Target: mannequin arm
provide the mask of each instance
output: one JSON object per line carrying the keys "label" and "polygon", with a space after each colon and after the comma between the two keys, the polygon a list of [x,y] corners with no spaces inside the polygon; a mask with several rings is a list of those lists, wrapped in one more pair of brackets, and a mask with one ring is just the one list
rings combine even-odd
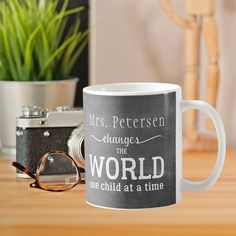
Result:
{"label": "mannequin arm", "polygon": [[172,5],[171,0],[160,0],[160,3],[165,12],[168,17],[172,20],[179,26],[183,28],[189,28],[191,27],[188,21],[183,19],[177,15]]}

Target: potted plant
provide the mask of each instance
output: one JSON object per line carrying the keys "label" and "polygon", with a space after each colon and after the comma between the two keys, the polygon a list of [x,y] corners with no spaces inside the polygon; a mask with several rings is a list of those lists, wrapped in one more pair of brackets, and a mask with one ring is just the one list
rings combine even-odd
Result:
{"label": "potted plant", "polygon": [[[83,6],[72,9],[68,9],[68,4],[69,0],[65,0],[59,7],[59,0],[4,0],[0,2],[0,110],[1,114],[0,125],[0,135],[2,151],[6,153],[15,152],[15,118],[21,114],[21,106],[26,105],[32,106],[35,105],[52,109],[58,106],[73,106],[76,87],[78,79],[70,77],[70,72],[76,61],[87,44],[88,38],[88,30],[81,33],[80,26],[79,13],[83,10]],[[68,17],[73,14],[78,15],[78,19],[74,25],[68,26]]]}

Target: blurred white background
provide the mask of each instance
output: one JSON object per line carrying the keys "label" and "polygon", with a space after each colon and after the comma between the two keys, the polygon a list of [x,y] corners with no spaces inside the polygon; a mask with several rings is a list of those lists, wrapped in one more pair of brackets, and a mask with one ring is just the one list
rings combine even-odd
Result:
{"label": "blurred white background", "polygon": [[[161,8],[158,0],[91,0],[91,23],[92,27],[91,50],[91,61],[90,84],[121,82],[168,82],[183,85],[185,73],[184,46],[184,32],[166,17]],[[217,108],[223,120],[226,129],[228,146],[236,145],[236,56],[236,0],[230,0],[224,1],[217,0],[217,21],[219,29],[221,76]],[[201,61],[201,79],[200,83],[201,93],[201,99],[205,100],[204,95],[204,89],[206,74],[205,70],[206,64],[206,59],[204,51],[204,44],[202,44]],[[172,0],[173,4],[180,15],[185,16],[184,0]]]}

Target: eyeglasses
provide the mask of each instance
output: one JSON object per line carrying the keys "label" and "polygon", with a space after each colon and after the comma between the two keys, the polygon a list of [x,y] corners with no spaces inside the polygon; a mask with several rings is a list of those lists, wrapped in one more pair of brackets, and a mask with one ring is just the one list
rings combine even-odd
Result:
{"label": "eyeglasses", "polygon": [[57,151],[55,152],[51,152],[46,154],[42,156],[37,166],[36,175],[30,172],[31,171],[17,162],[13,162],[12,165],[26,174],[35,180],[35,182],[30,184],[30,187],[37,188],[49,191],[57,192],[64,191],[71,189],[80,183],[85,183],[81,180],[81,176],[79,168],[75,160],[70,156],[66,153],[61,151]]}

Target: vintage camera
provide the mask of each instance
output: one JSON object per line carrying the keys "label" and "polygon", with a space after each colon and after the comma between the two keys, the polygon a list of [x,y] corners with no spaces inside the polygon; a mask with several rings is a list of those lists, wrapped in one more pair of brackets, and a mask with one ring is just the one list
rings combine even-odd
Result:
{"label": "vintage camera", "polygon": [[[37,168],[38,163],[41,157],[48,152],[60,150],[68,153],[77,160],[77,162],[80,168],[84,169],[84,165],[85,161],[84,156],[84,135],[83,114],[83,110],[72,110],[68,107],[58,107],[53,111],[34,106],[35,107],[26,106],[22,108],[22,116],[17,118],[16,127],[16,161],[18,162],[27,168],[33,173],[35,173]],[[21,178],[26,178],[26,175],[20,171],[17,171],[17,176]]]}

